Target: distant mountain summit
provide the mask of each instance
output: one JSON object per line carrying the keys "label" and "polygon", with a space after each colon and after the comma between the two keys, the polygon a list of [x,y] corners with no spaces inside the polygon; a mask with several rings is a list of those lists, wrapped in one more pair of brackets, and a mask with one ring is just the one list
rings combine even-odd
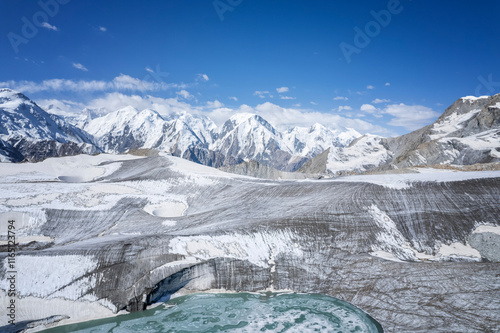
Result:
{"label": "distant mountain summit", "polygon": [[19,162],[24,160],[35,162],[48,157],[81,154],[93,154],[101,151],[93,144],[92,137],[80,129],[68,123],[61,117],[48,113],[42,109],[34,102],[24,95],[9,89],[0,89],[0,162]]}
{"label": "distant mountain summit", "polygon": [[225,122],[216,134],[217,139],[211,146],[212,149],[218,151],[223,154],[247,161],[253,160],[270,167],[280,170],[291,171],[295,171],[306,159],[288,146],[281,133],[259,115],[246,113],[235,115]]}

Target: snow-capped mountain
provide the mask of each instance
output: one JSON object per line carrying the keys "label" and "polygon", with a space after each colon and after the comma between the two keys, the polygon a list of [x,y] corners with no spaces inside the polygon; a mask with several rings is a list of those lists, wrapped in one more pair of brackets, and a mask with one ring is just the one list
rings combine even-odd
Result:
{"label": "snow-capped mountain", "polygon": [[142,148],[153,148],[163,135],[165,122],[159,114],[152,110],[146,109],[140,112],[132,107],[127,107],[98,118],[91,120],[83,129],[95,137],[98,145],[106,152],[118,153],[122,153],[131,149]]}
{"label": "snow-capped mountain", "polygon": [[492,96],[474,97],[470,96],[458,99],[455,103],[451,105],[435,123],[420,130],[401,137],[387,140],[388,147],[393,151],[397,147],[405,148],[406,152],[399,153],[393,163],[398,167],[417,165],[440,164],[449,164],[468,165],[478,163],[500,162],[500,94]]}
{"label": "snow-capped mountain", "polygon": [[98,148],[93,144],[91,137],[85,132],[68,123],[61,117],[48,113],[42,109],[34,102],[24,95],[9,89],[0,89],[0,153],[2,161],[18,162],[23,160],[36,161],[53,156],[62,156],[83,153],[90,154],[99,152]]}
{"label": "snow-capped mountain", "polygon": [[258,115],[247,113],[243,113],[234,115],[224,123],[217,133],[217,140],[210,147],[211,149],[219,152],[224,155],[232,156],[246,161],[253,160],[263,164],[280,170],[293,171],[297,168],[297,164],[303,163],[303,158],[299,156],[294,156],[294,151],[290,149],[284,140],[282,134],[264,119]]}
{"label": "snow-capped mountain", "polygon": [[85,124],[83,129],[95,137],[97,143],[105,152],[124,153],[131,149],[144,148],[159,150],[203,164],[218,167],[254,160],[264,165],[286,171],[295,171],[307,160],[331,146],[343,146],[361,135],[353,130],[330,130],[318,124],[308,128],[295,128],[285,133],[280,132],[264,119],[258,115],[246,113],[235,114],[221,126],[217,127],[208,117],[190,114],[185,112],[172,114],[163,117],[153,110],[148,109],[139,111],[130,106],[94,119]]}
{"label": "snow-capped mountain", "polygon": [[172,114],[164,118],[154,110],[148,109],[139,111],[129,106],[92,120],[83,128],[89,133],[95,137],[98,144],[104,151],[116,153],[123,153],[129,150],[141,148],[154,149],[182,157],[188,149],[194,146],[206,147],[213,141],[212,132],[216,127],[212,121],[205,117],[200,117],[185,113]]}
{"label": "snow-capped mountain", "polygon": [[[447,109],[437,121],[430,125],[408,134],[393,138],[385,138],[367,135],[352,142],[349,146],[344,148],[330,149],[328,157],[309,163],[300,171],[309,172],[308,165],[314,165],[316,170],[324,170],[329,173],[334,174],[357,173],[369,170],[384,170],[414,166],[443,164],[448,165],[469,165],[480,163],[500,162],[500,93],[494,96],[472,97],[464,97],[459,99]],[[317,166],[324,163],[324,167]]]}
{"label": "snow-capped mountain", "polygon": [[284,133],[283,138],[290,148],[294,153],[304,157],[311,158],[331,147],[344,147],[346,146],[355,139],[362,135],[353,129],[339,128],[333,130],[317,123],[309,127],[295,127],[290,129]]}

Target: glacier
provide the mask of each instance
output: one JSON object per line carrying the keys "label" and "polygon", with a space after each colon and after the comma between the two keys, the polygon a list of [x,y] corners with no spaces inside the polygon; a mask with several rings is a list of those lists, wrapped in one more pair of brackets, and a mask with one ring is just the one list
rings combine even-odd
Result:
{"label": "glacier", "polygon": [[[165,154],[154,156],[102,155],[50,158],[40,163],[0,164],[0,218],[16,220],[19,244],[17,250],[19,285],[17,321],[62,324],[116,315],[125,311],[141,311],[162,298],[200,292],[233,291],[244,292],[267,291],[289,291],[326,294],[353,304],[377,320],[387,332],[492,332],[500,321],[500,291],[498,247],[500,243],[500,170],[469,172],[428,168],[406,174],[362,175],[329,179],[269,180],[228,173]],[[6,229],[0,229],[0,320],[4,323],[7,298],[6,289]]]}

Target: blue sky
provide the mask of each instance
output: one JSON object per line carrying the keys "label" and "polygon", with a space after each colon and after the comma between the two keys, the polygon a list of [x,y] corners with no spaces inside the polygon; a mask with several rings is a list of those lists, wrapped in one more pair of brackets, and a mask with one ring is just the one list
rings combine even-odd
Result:
{"label": "blue sky", "polygon": [[386,136],[406,133],[434,121],[447,107],[460,97],[470,95],[490,95],[500,92],[500,46],[499,1],[426,1],[408,0],[364,1],[226,0],[124,1],[41,0],[45,7],[36,1],[20,0],[0,1],[0,62],[0,85],[20,90],[43,106],[52,104],[67,112],[78,112],[84,107],[104,107],[108,111],[130,104],[138,108],[153,107],[161,113],[184,110],[208,115],[219,123],[234,113],[243,111],[260,113],[276,126],[310,125],[317,121],[333,128],[336,124]]}

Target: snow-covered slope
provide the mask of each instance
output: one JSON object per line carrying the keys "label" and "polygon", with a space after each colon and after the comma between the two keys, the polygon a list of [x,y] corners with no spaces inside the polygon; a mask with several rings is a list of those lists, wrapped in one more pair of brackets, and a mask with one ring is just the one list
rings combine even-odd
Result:
{"label": "snow-covered slope", "polygon": [[83,131],[69,124],[60,117],[46,112],[24,95],[9,89],[0,89],[0,136],[1,144],[0,152],[3,156],[2,161],[18,162],[24,159],[31,161],[37,161],[50,156],[59,156],[98,152],[97,148],[93,145],[91,137]]}
{"label": "snow-covered slope", "polygon": [[326,169],[333,174],[354,173],[364,172],[365,171],[386,163],[391,160],[392,154],[383,144],[381,137],[372,135],[366,135],[353,142],[353,144],[347,147],[333,148],[329,152]]}

